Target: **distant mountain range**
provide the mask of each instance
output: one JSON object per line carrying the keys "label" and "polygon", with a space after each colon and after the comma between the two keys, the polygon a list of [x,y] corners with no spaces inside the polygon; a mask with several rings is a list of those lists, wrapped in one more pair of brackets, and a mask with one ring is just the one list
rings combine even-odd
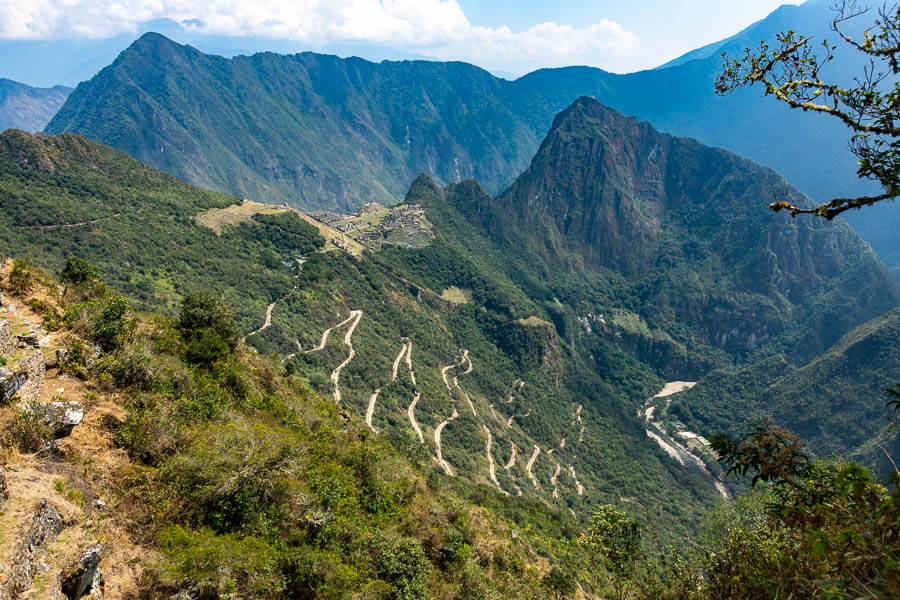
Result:
{"label": "distant mountain range", "polygon": [[72,90],[63,86],[57,86],[50,88],[35,88],[7,79],[0,78],[0,131],[11,128],[17,128],[32,132],[41,131],[60,108]]}
{"label": "distant mountain range", "polygon": [[[366,201],[397,202],[414,175],[425,170],[444,183],[475,177],[492,193],[499,193],[527,165],[555,115],[580,95],[588,95],[673,134],[694,137],[707,145],[722,146],[777,169],[815,200],[864,192],[871,188],[855,176],[855,158],[846,150],[847,129],[824,117],[793,111],[751,89],[723,99],[714,95],[713,83],[721,67],[720,51],[733,51],[788,27],[826,37],[832,13],[825,3],[808,3],[801,6],[786,6],[734,37],[660,69],[619,76],[588,67],[541,70],[509,82],[468,64],[413,61],[373,63],[307,53],[285,56],[266,53],[229,59],[206,55],[153,33],[143,36],[89,82],[80,85],[47,128],[48,133],[75,131],[122,149],[146,163],[199,185],[270,202],[286,201],[303,208],[356,207]],[[898,208],[890,203],[849,218],[896,273],[900,267]],[[859,61],[849,58],[831,63],[836,77],[842,81],[857,71]],[[761,194],[760,204],[768,204],[769,194]]]}
{"label": "distant mountain range", "polygon": [[[387,243],[356,258],[334,248],[323,253],[315,230],[284,207],[243,214],[239,199],[197,189],[78,135],[32,136],[13,131],[0,135],[0,184],[3,188],[0,242],[6,252],[31,252],[42,265],[56,270],[72,254],[94,261],[111,284],[127,293],[136,306],[172,311],[179,298],[192,289],[211,290],[236,308],[248,342],[263,354],[276,353],[319,392],[334,397],[384,435],[423,445],[439,470],[470,484],[539,499],[557,509],[588,515],[597,503],[623,501],[670,537],[680,535],[716,496],[713,475],[666,457],[633,415],[667,380],[698,379],[713,370],[747,366],[785,354],[798,369],[830,346],[842,335],[900,305],[900,287],[859,237],[844,223],[781,218],[753,200],[767,191],[766,179],[780,178],[775,172],[728,152],[664,134],[585,96],[557,115],[531,163],[501,195],[492,197],[473,179],[441,186],[426,174],[416,177],[403,202],[422,209],[433,237],[426,245]],[[320,221],[317,226],[334,247],[346,238]],[[206,65],[207,57],[189,52],[187,59]],[[157,36],[162,48],[180,49]],[[171,122],[160,118],[157,129],[166,130]]]}

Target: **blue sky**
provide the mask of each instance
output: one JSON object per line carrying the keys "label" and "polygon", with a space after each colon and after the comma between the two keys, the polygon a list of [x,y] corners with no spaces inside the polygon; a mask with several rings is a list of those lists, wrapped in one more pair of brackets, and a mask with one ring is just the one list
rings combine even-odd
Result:
{"label": "blue sky", "polygon": [[341,42],[391,47],[444,60],[465,60],[492,70],[519,74],[541,67],[587,64],[616,72],[627,72],[657,66],[690,50],[732,35],[784,3],[799,4],[801,0],[342,0],[65,0],[0,1],[0,39],[100,38],[139,30],[140,23],[159,18],[174,19],[195,33],[293,40],[316,47]]}

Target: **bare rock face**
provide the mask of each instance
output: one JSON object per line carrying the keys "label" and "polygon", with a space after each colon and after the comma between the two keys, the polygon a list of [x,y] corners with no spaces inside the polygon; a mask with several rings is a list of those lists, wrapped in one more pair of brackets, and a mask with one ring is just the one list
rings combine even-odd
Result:
{"label": "bare rock face", "polygon": [[52,543],[63,529],[63,522],[57,510],[48,500],[44,499],[33,517],[30,525],[21,539],[14,556],[8,575],[0,585],[0,600],[12,600],[31,587],[36,575],[46,572],[47,568],[41,560],[47,553],[48,546]]}
{"label": "bare rock face", "polygon": [[9,319],[2,319],[0,322],[0,356],[7,357],[11,356],[15,350],[16,346],[16,340],[12,333],[11,325]]}
{"label": "bare rock face", "polygon": [[103,599],[104,579],[99,567],[102,556],[102,547],[99,543],[86,550],[78,561],[62,570],[57,579],[59,583],[59,592],[56,598],[70,600],[76,600],[88,595],[96,599]]}
{"label": "bare rock face", "polygon": [[45,382],[45,372],[46,368],[45,359],[43,352],[39,350],[35,350],[20,360],[16,366],[16,371],[25,375],[25,380],[20,387],[18,391],[18,395],[21,402],[28,403],[36,401],[40,398]]}
{"label": "bare rock face", "polygon": [[82,406],[77,402],[71,401],[69,402],[52,402],[42,406],[45,411],[45,419],[52,430],[55,438],[59,439],[70,435],[74,427],[80,424],[83,418],[84,412]]}

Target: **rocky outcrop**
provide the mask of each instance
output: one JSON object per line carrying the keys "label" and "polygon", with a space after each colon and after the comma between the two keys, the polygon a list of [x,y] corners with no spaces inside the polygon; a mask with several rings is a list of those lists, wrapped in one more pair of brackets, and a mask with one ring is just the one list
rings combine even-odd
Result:
{"label": "rocky outcrop", "polygon": [[39,406],[45,411],[45,418],[56,439],[66,437],[70,435],[74,427],[80,424],[83,418],[84,412],[82,407],[78,402],[71,401],[67,402],[53,402]]}
{"label": "rocky outcrop", "polygon": [[14,353],[16,346],[16,341],[12,333],[11,325],[9,319],[2,319],[0,322],[0,356],[9,357]]}
{"label": "rocky outcrop", "polygon": [[46,366],[43,352],[39,350],[34,350],[18,361],[15,368],[18,373],[24,375],[25,379],[18,391],[18,398],[23,403],[28,403],[36,401],[40,398],[45,382],[45,374]]}
{"label": "rocky outcrop", "polygon": [[48,500],[44,499],[33,517],[30,525],[21,539],[14,556],[12,564],[0,586],[0,600],[12,600],[31,587],[34,581],[35,576],[47,572],[48,568],[41,560],[47,555],[48,549],[63,528],[63,522],[57,510]]}
{"label": "rocky outcrop", "polygon": [[0,468],[0,508],[2,508],[9,499],[10,497],[8,482],[5,469]]}
{"label": "rocky outcrop", "polygon": [[56,600],[76,600],[88,595],[95,599],[103,599],[104,579],[100,569],[100,563],[102,556],[102,548],[101,544],[96,544],[85,551],[77,562],[61,570],[57,578],[58,588],[54,590]]}

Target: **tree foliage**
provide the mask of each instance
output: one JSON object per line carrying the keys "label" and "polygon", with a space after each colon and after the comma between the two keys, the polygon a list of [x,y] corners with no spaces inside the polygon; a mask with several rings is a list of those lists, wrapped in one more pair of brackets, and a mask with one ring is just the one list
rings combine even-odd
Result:
{"label": "tree foliage", "polygon": [[789,194],[779,200],[780,193],[773,189],[776,197],[770,208],[775,211],[786,210],[793,216],[800,214],[814,214],[830,220],[847,210],[870,205],[900,196],[900,49],[900,5],[882,7],[872,25],[863,32],[863,39],[854,39],[841,28],[844,24],[869,12],[854,0],[843,0],[836,8],[832,28],[843,43],[861,53],[869,61],[851,87],[824,79],[823,69],[834,58],[837,45],[822,40],[822,54],[815,54],[813,38],[791,30],[779,32],[774,43],[762,41],[756,49],[747,48],[742,56],[731,58],[724,54],[724,68],[716,83],[716,91],[723,96],[740,88],[761,84],[766,95],[771,95],[792,108],[825,114],[840,120],[853,132],[849,147],[859,160],[858,177],[878,182],[883,191],[876,195],[851,198],[837,198],[813,208],[795,205]]}

